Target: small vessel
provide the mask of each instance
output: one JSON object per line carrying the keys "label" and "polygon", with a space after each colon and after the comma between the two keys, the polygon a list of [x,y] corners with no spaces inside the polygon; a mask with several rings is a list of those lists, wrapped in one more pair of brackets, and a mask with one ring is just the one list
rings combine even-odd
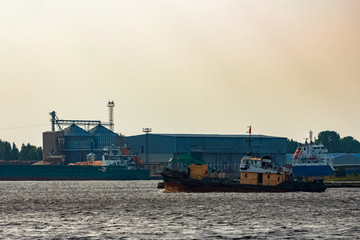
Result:
{"label": "small vessel", "polygon": [[320,177],[332,175],[334,174],[333,160],[332,156],[328,154],[328,150],[321,144],[315,144],[312,139],[312,131],[310,131],[310,143],[308,143],[306,138],[305,144],[303,144],[297,148],[292,158],[292,171],[295,177]]}
{"label": "small vessel", "polygon": [[267,158],[257,158],[246,156],[241,161],[241,170],[240,179],[233,179],[227,178],[225,173],[218,173],[214,171],[208,172],[208,165],[190,165],[187,172],[165,168],[162,174],[164,179],[165,192],[295,192],[299,191],[310,192],[322,192],[326,190],[326,188],[321,179],[316,179],[312,181],[301,181],[293,177],[290,171],[285,171],[288,169],[276,168],[272,168],[271,159]]}
{"label": "small vessel", "polygon": [[[299,191],[310,192],[322,192],[326,190],[326,187],[321,179],[315,179],[311,181],[304,181],[300,178],[295,178],[291,172],[291,168],[282,167],[274,167],[271,157],[265,156],[260,158],[247,154],[241,159],[240,166],[240,178],[228,178],[224,172],[208,171],[208,165],[204,164],[190,164],[187,171],[181,171],[168,168],[165,168],[162,174],[164,181],[165,192],[295,192]],[[249,147],[250,141],[251,130],[249,130]]]}

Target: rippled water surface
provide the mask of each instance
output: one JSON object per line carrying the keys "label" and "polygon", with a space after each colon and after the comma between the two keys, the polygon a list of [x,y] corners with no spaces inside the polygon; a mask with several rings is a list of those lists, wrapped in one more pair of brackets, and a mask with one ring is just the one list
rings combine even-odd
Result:
{"label": "rippled water surface", "polygon": [[0,238],[5,239],[360,239],[360,189],[356,188],[329,189],[322,193],[166,193],[156,188],[158,181],[89,181],[35,182],[0,182]]}

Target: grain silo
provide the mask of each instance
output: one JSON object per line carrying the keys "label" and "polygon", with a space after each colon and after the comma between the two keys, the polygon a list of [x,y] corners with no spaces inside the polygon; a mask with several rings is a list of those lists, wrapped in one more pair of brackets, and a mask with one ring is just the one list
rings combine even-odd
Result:
{"label": "grain silo", "polygon": [[88,132],[83,129],[79,127],[75,124],[71,124],[71,125],[63,130],[65,142],[64,140],[64,147],[63,151],[66,156],[66,162],[68,163],[72,163],[76,162],[83,161],[86,159],[86,155],[91,152],[92,145],[94,144],[94,136]]}
{"label": "grain silo", "polygon": [[100,124],[89,130],[89,132],[93,137],[94,135],[94,153],[97,154],[96,159],[101,159],[102,151],[103,153],[104,148],[110,147],[115,148],[120,148],[120,136],[112,131],[108,129]]}

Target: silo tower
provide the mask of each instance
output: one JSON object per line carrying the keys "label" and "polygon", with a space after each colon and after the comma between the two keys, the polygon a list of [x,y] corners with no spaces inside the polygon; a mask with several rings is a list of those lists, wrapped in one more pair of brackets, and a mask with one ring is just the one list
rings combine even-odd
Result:
{"label": "silo tower", "polygon": [[109,109],[109,118],[110,130],[113,131],[114,131],[114,126],[113,115],[113,111],[114,105],[115,107],[114,101],[108,101],[108,104],[107,105]]}

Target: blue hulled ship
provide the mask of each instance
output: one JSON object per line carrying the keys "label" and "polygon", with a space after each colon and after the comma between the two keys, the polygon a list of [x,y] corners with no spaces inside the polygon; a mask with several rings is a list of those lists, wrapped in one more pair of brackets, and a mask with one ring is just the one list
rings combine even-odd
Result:
{"label": "blue hulled ship", "polygon": [[297,148],[292,158],[292,167],[293,165],[292,172],[295,177],[320,177],[332,175],[334,174],[333,160],[333,156],[329,155],[327,149],[321,144],[315,144],[312,139],[312,132],[310,131],[310,143],[308,143],[306,139],[305,143]]}

